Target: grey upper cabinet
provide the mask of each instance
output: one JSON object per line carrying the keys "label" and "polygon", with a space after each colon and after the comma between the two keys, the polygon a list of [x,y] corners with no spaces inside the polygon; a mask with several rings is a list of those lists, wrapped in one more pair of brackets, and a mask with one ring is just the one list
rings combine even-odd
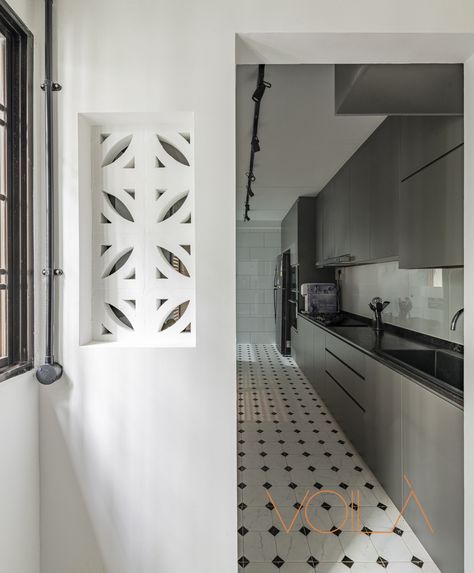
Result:
{"label": "grey upper cabinet", "polygon": [[324,212],[324,208],[325,194],[322,190],[316,198],[315,210],[316,212],[316,261],[317,265],[322,265],[324,260],[323,246]]}
{"label": "grey upper cabinet", "polygon": [[[415,502],[411,500],[406,509],[405,517],[441,571],[460,573],[464,572],[463,515],[464,511],[463,450],[463,411],[413,381],[403,378],[403,450],[404,472],[411,484],[435,532],[430,531]],[[410,487],[404,482],[403,498],[406,499],[410,493]]]}
{"label": "grey upper cabinet", "polygon": [[316,269],[317,256],[316,251],[316,197],[299,197],[285,217],[282,222],[282,240],[281,242],[282,252],[290,250],[290,264],[298,266],[298,279],[299,285],[310,282],[324,282],[334,280],[334,274],[332,269]]}
{"label": "grey upper cabinet", "polygon": [[350,207],[349,203],[350,189],[349,167],[346,163],[327,185],[323,191],[324,195],[323,208],[323,229],[322,240],[323,244],[322,253],[324,262],[329,262],[330,260],[350,253]]}
{"label": "grey upper cabinet", "polygon": [[400,117],[401,127],[401,142],[400,175],[403,180],[444,155],[463,143],[463,116],[427,116],[417,117]]}
{"label": "grey upper cabinet", "polygon": [[333,192],[336,211],[335,222],[335,256],[338,257],[350,254],[351,247],[350,234],[350,188],[349,165],[346,163],[339,171],[334,178],[334,188]]}
{"label": "grey upper cabinet", "polygon": [[433,268],[463,265],[463,160],[464,146],[460,146],[404,181],[400,188],[400,243],[399,248],[401,268]]}
{"label": "grey upper cabinet", "polygon": [[398,207],[400,175],[399,177],[400,128],[399,117],[388,117],[371,137],[369,142],[372,164],[372,180],[370,196],[370,256],[371,260],[395,258],[398,256],[399,222],[399,211]]}
{"label": "grey upper cabinet", "polygon": [[323,261],[328,261],[336,256],[336,249],[335,234],[337,215],[337,205],[334,181],[333,178],[326,186],[323,191],[324,195],[323,214],[324,212],[323,235]]}
{"label": "grey upper cabinet", "polygon": [[349,161],[350,177],[350,241],[351,243],[350,254],[354,262],[370,260],[370,246],[371,212],[370,214],[371,204],[370,200],[372,173],[372,165],[371,148],[367,143],[361,147]]}
{"label": "grey upper cabinet", "polygon": [[298,202],[295,202],[282,221],[281,232],[281,247],[282,253],[290,249],[290,264],[298,264]]}
{"label": "grey upper cabinet", "polygon": [[402,507],[402,479],[403,474],[402,459],[402,377],[396,372],[374,360],[368,358],[366,373],[367,390],[366,395],[366,422],[365,459],[368,464],[398,508]]}

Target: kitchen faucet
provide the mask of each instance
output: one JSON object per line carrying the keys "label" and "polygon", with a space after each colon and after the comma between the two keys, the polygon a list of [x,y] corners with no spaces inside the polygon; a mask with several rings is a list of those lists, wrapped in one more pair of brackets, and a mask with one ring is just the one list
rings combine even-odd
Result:
{"label": "kitchen faucet", "polygon": [[451,331],[455,331],[456,330],[456,326],[459,318],[464,312],[464,308],[461,308],[455,313],[451,321],[450,328]]}
{"label": "kitchen faucet", "polygon": [[377,332],[382,332],[384,329],[384,325],[382,315],[383,310],[391,303],[388,301],[384,301],[379,297],[374,297],[369,304],[369,306],[374,313],[375,317],[374,322],[374,330]]}

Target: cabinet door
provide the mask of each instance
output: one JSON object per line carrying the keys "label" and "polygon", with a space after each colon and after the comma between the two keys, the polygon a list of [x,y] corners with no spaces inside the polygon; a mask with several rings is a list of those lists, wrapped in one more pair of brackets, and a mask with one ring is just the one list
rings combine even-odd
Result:
{"label": "cabinet door", "polygon": [[364,458],[399,510],[402,508],[402,481],[403,477],[402,464],[402,422],[401,418],[402,396],[402,379],[400,375],[391,369],[372,359],[367,359],[367,376],[365,446]]}
{"label": "cabinet door", "polygon": [[337,199],[335,191],[335,184],[333,178],[324,189],[324,209],[323,214],[324,218],[323,231],[323,259],[326,260],[336,257],[336,244],[335,240],[336,234],[337,206]]}
{"label": "cabinet door", "polygon": [[369,145],[364,144],[351,159],[349,163],[350,171],[350,235],[351,249],[350,253],[354,261],[364,261],[370,259],[370,231],[371,227],[370,214],[371,204],[370,199],[372,164],[371,151]]}
{"label": "cabinet door", "polygon": [[398,256],[398,228],[399,222],[398,218],[399,186],[399,150],[400,146],[399,135],[399,117],[390,117],[378,128],[371,138],[369,145],[373,163],[371,192],[370,197],[371,210],[370,223],[371,232],[370,243],[370,259],[376,259],[394,258]]}
{"label": "cabinet door", "polygon": [[350,240],[350,190],[349,165],[345,164],[336,175],[334,178],[334,187],[333,191],[334,199],[332,203],[332,208],[336,211],[334,216],[335,226],[335,246],[334,248],[335,256],[340,256],[350,254],[351,249]]}
{"label": "cabinet door", "polygon": [[283,219],[281,229],[281,237],[282,253],[290,249],[290,264],[295,265],[298,263],[298,204],[296,201]]}
{"label": "cabinet door", "polygon": [[[425,388],[410,380],[403,378],[403,448],[404,470],[435,532],[430,532],[416,504],[411,501],[406,510],[405,517],[441,571],[460,573],[464,572],[463,517],[464,509],[463,486],[463,411]],[[411,491],[409,487],[404,481],[403,493],[405,500]]]}
{"label": "cabinet door", "polygon": [[302,322],[304,323],[303,334],[304,339],[303,343],[304,349],[304,367],[303,371],[306,377],[310,383],[313,383],[314,377],[314,326],[308,321],[304,319],[300,319],[300,323]]}
{"label": "cabinet door", "polygon": [[324,400],[326,400],[326,383],[325,360],[325,341],[326,335],[325,331],[317,326],[314,326],[314,379],[313,384],[320,397]]}
{"label": "cabinet door", "polygon": [[401,118],[401,145],[400,174],[402,180],[431,163],[463,143],[463,116],[411,116]]}
{"label": "cabinet door", "polygon": [[461,146],[417,173],[403,182],[400,189],[400,268],[431,268],[463,265],[463,162],[464,146]]}
{"label": "cabinet door", "polygon": [[323,243],[324,237],[323,233],[324,223],[324,192],[321,192],[316,199],[316,263],[319,265],[323,263],[324,259],[324,252]]}

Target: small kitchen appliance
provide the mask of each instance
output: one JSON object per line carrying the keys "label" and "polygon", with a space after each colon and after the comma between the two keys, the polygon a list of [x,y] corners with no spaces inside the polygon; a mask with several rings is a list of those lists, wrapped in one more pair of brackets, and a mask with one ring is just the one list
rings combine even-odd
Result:
{"label": "small kitchen appliance", "polygon": [[304,299],[304,312],[312,316],[323,314],[333,314],[338,312],[338,296],[336,284],[332,283],[306,283],[301,285],[301,294]]}

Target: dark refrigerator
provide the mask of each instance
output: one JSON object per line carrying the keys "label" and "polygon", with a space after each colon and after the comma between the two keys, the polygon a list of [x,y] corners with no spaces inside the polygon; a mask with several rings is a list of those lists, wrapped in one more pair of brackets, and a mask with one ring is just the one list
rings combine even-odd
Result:
{"label": "dark refrigerator", "polygon": [[282,355],[288,355],[291,353],[290,338],[289,293],[290,295],[290,254],[287,252],[282,254],[278,255],[276,263],[274,278],[274,308],[276,335],[276,344],[279,351]]}

